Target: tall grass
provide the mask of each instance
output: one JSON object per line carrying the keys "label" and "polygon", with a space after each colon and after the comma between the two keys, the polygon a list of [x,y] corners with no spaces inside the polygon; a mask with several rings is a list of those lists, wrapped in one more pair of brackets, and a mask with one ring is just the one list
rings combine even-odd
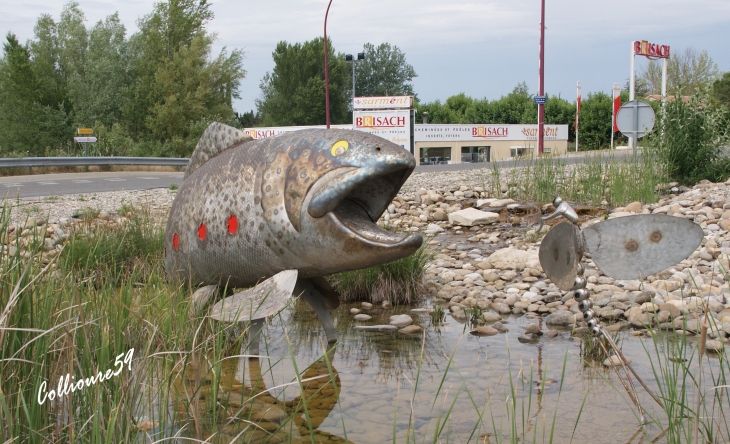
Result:
{"label": "tall grass", "polygon": [[434,251],[424,247],[413,254],[395,261],[369,268],[336,274],[328,277],[333,286],[341,295],[343,301],[365,301],[376,303],[387,301],[393,304],[411,304],[424,298],[424,289],[423,278],[425,267],[434,255]]}
{"label": "tall grass", "polygon": [[627,158],[616,157],[611,153],[600,153],[585,156],[580,162],[572,165],[567,164],[564,158],[550,156],[525,158],[502,167],[494,162],[491,170],[483,176],[484,188],[489,190],[493,196],[503,196],[503,186],[507,187],[506,196],[524,202],[544,203],[550,202],[557,194],[571,202],[590,205],[600,205],[604,203],[614,207],[621,206],[633,201],[654,202],[658,199],[658,185],[665,181],[666,177],[654,151],[647,150],[639,156]]}

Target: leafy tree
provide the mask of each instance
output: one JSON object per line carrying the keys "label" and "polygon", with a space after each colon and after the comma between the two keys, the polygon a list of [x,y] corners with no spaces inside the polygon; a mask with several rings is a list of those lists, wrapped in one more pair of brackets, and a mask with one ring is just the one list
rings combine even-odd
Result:
{"label": "leafy tree", "polygon": [[42,93],[39,87],[29,48],[19,43],[15,35],[9,32],[3,47],[3,57],[0,61],[0,125],[4,129],[0,133],[0,150],[6,155],[12,152],[34,155],[44,154],[47,147],[56,146],[63,136],[63,131],[66,121],[65,111],[41,103]]}
{"label": "leafy tree", "polygon": [[185,139],[191,136],[199,136],[194,129],[198,122],[217,120],[227,121],[234,116],[231,106],[231,98],[234,94],[243,75],[241,55],[235,51],[229,58],[224,51],[211,63],[207,63],[212,41],[209,37],[199,35],[193,39],[189,47],[181,46],[171,59],[165,61],[158,67],[152,89],[160,99],[153,105],[147,118],[147,125],[154,135],[161,140]]}
{"label": "leafy tree", "polygon": [[612,113],[612,100],[610,96],[602,92],[589,93],[587,99],[582,101],[581,105],[579,125],[579,150],[591,150],[609,146],[612,128],[611,127],[612,121],[611,117]]}
{"label": "leafy tree", "polygon": [[365,96],[406,95],[415,95],[411,82],[417,75],[413,67],[406,62],[405,54],[396,46],[392,46],[388,43],[383,43],[376,47],[370,43],[364,43],[365,60],[356,63],[356,96]]}
{"label": "leafy tree", "polygon": [[[667,64],[667,93],[685,96],[692,95],[697,88],[709,87],[719,77],[719,71],[717,65],[705,50],[699,52],[692,48],[686,48],[684,51],[672,54]],[[661,94],[662,61],[652,60],[641,72],[638,78],[645,82],[648,90],[648,94]]]}
{"label": "leafy tree", "polygon": [[[258,111],[263,117],[264,125],[269,126],[302,125],[314,125],[326,123],[325,99],[323,38],[317,38],[303,43],[290,44],[284,41],[280,41],[272,54],[275,66],[271,73],[266,73],[261,82],[260,86],[262,93],[261,98],[256,101]],[[330,94],[330,113],[332,123],[345,123],[349,121],[348,107],[350,100],[348,68],[342,53],[336,55],[332,44],[328,43],[329,84]]]}
{"label": "leafy tree", "polygon": [[712,88],[712,94],[714,99],[725,106],[730,110],[730,72],[726,72],[723,76],[715,81]]}
{"label": "leafy tree", "polygon": [[243,128],[247,128],[260,126],[263,124],[261,116],[257,113],[255,114],[253,110],[241,114],[235,113],[241,127]]}
{"label": "leafy tree", "polygon": [[73,103],[76,126],[87,126],[99,122],[109,127],[122,121],[123,100],[128,90],[130,83],[128,72],[129,57],[127,40],[125,39],[126,29],[119,19],[118,14],[114,14],[107,17],[105,21],[99,21],[90,31],[87,51],[84,56],[86,63],[83,73],[77,73],[68,81],[69,96]]}
{"label": "leafy tree", "polygon": [[154,89],[156,74],[161,65],[172,60],[181,48],[189,48],[196,37],[203,38],[208,37],[204,26],[214,17],[207,0],[167,0],[155,4],[153,12],[141,19],[139,23],[140,32],[130,38],[130,54],[131,58],[130,73],[133,79],[129,99],[125,104],[124,111],[125,120],[132,134],[137,138],[144,138],[149,135],[148,117],[155,105],[164,100],[164,96]]}

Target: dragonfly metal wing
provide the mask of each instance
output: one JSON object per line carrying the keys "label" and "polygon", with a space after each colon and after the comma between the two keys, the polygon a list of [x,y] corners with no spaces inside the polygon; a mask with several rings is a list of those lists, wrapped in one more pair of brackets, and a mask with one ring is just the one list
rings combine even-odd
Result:
{"label": "dragonfly metal wing", "polygon": [[698,224],[683,218],[658,214],[652,215],[638,215],[622,217],[600,222],[584,229],[583,234],[586,247],[597,267],[607,276],[617,279],[639,279],[658,272],[676,264],[689,256],[700,245],[703,238],[703,230]]}
{"label": "dragonfly metal wing", "polygon": [[541,266],[550,280],[561,290],[568,291],[573,288],[583,254],[584,247],[581,231],[577,226],[570,222],[564,221],[554,226],[544,237],[539,248],[539,258]]}

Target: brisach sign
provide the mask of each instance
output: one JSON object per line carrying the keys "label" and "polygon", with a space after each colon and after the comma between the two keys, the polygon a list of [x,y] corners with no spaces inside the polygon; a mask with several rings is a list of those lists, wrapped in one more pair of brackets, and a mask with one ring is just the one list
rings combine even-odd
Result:
{"label": "brisach sign", "polygon": [[[286,132],[315,128],[326,128],[326,125],[318,125],[314,126],[299,126],[277,127],[244,128],[244,132],[255,140],[262,139],[278,135]],[[345,125],[334,125],[330,127],[333,129],[352,129],[352,125],[347,124]]]}
{"label": "brisach sign", "polygon": [[650,58],[670,58],[670,46],[666,45],[660,45],[649,42],[645,40],[640,41],[634,41],[634,54],[646,56]]}
{"label": "brisach sign", "polygon": [[496,127],[490,126],[474,126],[472,129],[472,136],[479,138],[485,138],[489,139],[494,138],[505,138],[509,136],[509,128],[505,126]]}
{"label": "brisach sign", "polygon": [[355,117],[355,128],[358,129],[362,128],[377,129],[404,128],[407,122],[405,116],[399,116],[395,115],[391,116],[380,116],[364,115],[362,116]]}
{"label": "brisach sign", "polygon": [[353,109],[408,109],[412,107],[413,101],[413,96],[379,96],[377,97],[355,97],[353,100]]}

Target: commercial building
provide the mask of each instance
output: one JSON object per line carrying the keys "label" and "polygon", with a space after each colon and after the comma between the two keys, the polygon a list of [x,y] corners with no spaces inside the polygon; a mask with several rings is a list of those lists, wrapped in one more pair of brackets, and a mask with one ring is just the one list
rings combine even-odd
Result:
{"label": "commercial building", "polygon": [[[414,129],[415,149],[414,155],[420,165],[484,162],[496,161],[525,156],[536,155],[537,145],[538,125],[482,124],[417,124]],[[544,125],[544,153],[553,155],[566,153],[568,141],[568,125]]]}

